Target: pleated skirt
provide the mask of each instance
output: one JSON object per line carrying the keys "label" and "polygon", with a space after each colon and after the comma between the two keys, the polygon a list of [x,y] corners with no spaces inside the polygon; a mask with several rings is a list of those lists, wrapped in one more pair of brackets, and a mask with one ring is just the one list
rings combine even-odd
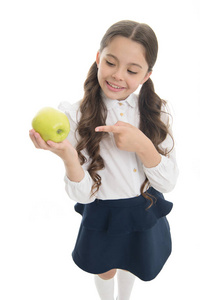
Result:
{"label": "pleated skirt", "polygon": [[103,200],[97,199],[93,202],[89,204],[83,204],[77,203],[75,206],[75,211],[82,215],[82,219],[77,239],[72,255],[75,264],[84,271],[94,274],[100,274],[108,271],[112,269],[121,269],[129,271],[139,278],[144,281],[149,281],[155,278],[159,273],[163,267],[171,253],[172,247],[170,229],[166,216],[172,209],[172,203],[164,199],[162,194],[151,187],[147,192],[155,202],[149,209],[150,201],[141,195],[133,198],[113,200]]}

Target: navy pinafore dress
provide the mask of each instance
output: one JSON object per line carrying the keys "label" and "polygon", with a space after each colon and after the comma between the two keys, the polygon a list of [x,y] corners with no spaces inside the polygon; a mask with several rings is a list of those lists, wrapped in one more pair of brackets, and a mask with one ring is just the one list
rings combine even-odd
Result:
{"label": "navy pinafore dress", "polygon": [[100,274],[108,271],[111,269],[121,269],[129,271],[139,278],[144,281],[149,281],[155,278],[161,270],[171,253],[171,241],[170,228],[166,216],[171,211],[173,204],[165,200],[163,194],[151,187],[148,191],[155,203],[148,209],[150,201],[141,195],[133,198],[114,200],[101,200],[97,199],[93,202],[88,204],[83,204],[77,203],[75,206],[75,211],[82,215],[82,219],[76,243],[72,255],[74,261],[78,267],[87,272],[94,274]]}

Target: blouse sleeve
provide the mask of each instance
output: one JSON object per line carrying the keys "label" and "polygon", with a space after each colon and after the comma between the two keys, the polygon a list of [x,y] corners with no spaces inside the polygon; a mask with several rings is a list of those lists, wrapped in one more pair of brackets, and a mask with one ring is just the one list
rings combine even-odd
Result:
{"label": "blouse sleeve", "polygon": [[79,203],[85,204],[90,203],[94,201],[96,197],[93,194],[91,197],[91,188],[93,184],[92,178],[91,177],[88,172],[84,170],[85,174],[84,178],[79,182],[75,182],[68,180],[70,179],[66,176],[64,177],[65,185],[65,189],[69,197],[73,200]]}
{"label": "blouse sleeve", "polygon": [[[91,190],[93,183],[93,181],[87,170],[89,159],[85,153],[84,152],[84,156],[86,156],[88,163],[86,163],[82,166],[84,170],[85,175],[83,179],[79,182],[74,182],[69,180],[69,178],[65,175],[64,179],[65,185],[65,189],[69,197],[73,200],[80,203],[84,203],[84,204],[93,202],[95,199],[95,195],[91,197]],[[79,102],[74,104],[70,104],[67,102],[61,102],[58,108],[66,114],[69,120],[70,124],[70,132],[67,138],[71,144],[72,144],[75,148],[77,143],[76,132],[77,124],[79,117],[80,117],[78,107],[79,109]]]}
{"label": "blouse sleeve", "polygon": [[[143,166],[144,171],[149,181],[151,186],[162,193],[166,193],[172,191],[176,184],[179,172],[176,160],[176,152],[174,147],[173,146],[173,141],[170,135],[171,134],[168,134],[165,140],[160,144],[159,148],[167,152],[169,152],[166,156],[162,155],[161,156],[161,161],[156,167],[150,168]],[[172,127],[170,123],[169,125],[169,119],[168,114],[164,113],[163,114],[161,118],[165,124],[167,124],[170,133],[172,133]]]}
{"label": "blouse sleeve", "polygon": [[176,184],[176,183],[178,176],[178,168],[176,162],[175,156],[175,152],[173,149],[173,153],[170,153],[169,157],[163,156],[161,157],[161,161],[159,165],[155,167],[151,168],[147,168],[143,166],[144,171],[152,187],[154,187],[154,188],[162,193],[166,193],[172,191]]}

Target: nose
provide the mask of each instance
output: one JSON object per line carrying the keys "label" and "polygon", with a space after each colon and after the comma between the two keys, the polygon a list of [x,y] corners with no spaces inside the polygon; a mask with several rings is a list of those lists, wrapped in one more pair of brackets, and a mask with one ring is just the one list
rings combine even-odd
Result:
{"label": "nose", "polygon": [[124,79],[124,77],[122,69],[119,68],[116,70],[115,71],[112,75],[113,78],[117,81],[123,81]]}

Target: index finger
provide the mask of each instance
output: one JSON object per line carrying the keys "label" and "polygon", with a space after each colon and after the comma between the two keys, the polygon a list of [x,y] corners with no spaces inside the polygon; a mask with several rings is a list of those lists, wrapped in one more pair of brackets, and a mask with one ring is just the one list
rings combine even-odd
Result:
{"label": "index finger", "polygon": [[109,126],[99,126],[95,128],[95,131],[98,132],[107,132],[118,133],[120,132],[120,128],[119,126],[111,125]]}

